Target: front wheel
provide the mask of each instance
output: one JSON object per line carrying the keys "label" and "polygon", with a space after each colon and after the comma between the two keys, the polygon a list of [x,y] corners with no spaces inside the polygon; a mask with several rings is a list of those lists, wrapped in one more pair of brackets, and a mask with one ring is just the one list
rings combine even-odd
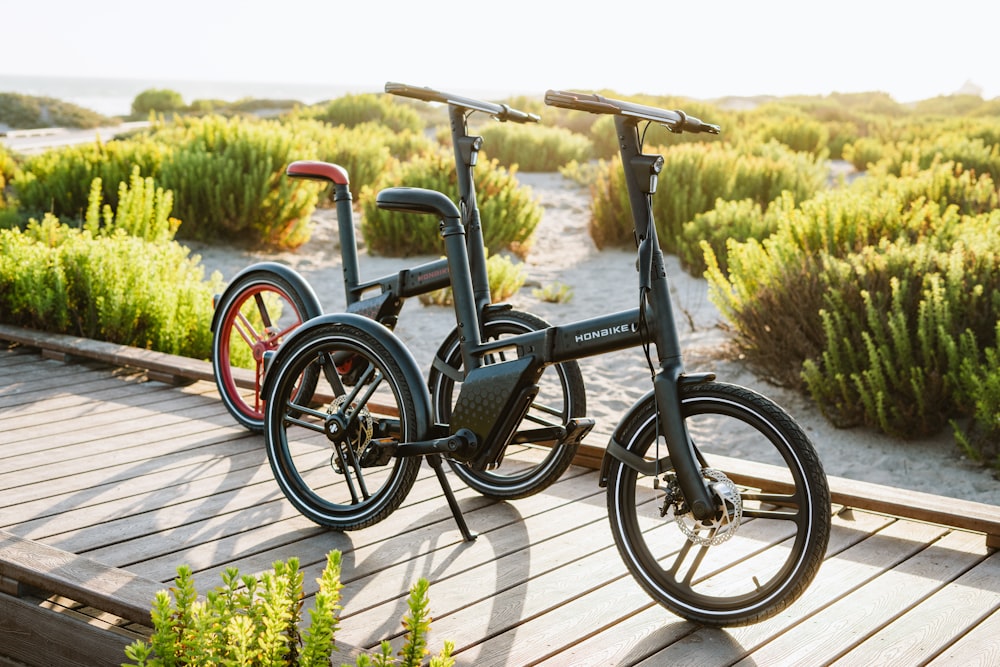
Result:
{"label": "front wheel", "polygon": [[[303,330],[280,351],[269,372],[265,420],[265,447],[275,478],[288,500],[309,519],[321,525],[343,531],[367,527],[387,517],[400,505],[414,483],[420,464],[420,457],[395,457],[396,444],[417,439],[418,422],[414,398],[405,374],[391,352],[378,338],[353,325],[333,322]],[[305,377],[316,374],[320,379],[308,402],[299,388]]]}
{"label": "front wheel", "polygon": [[[582,374],[576,361],[570,361],[547,367],[538,382],[539,391],[514,437],[517,447],[523,447],[517,455],[507,454],[498,467],[479,472],[465,464],[449,460],[454,472],[471,488],[485,496],[503,500],[519,499],[538,493],[556,481],[570,465],[579,447],[579,442],[559,435],[570,419],[586,416],[586,394]],[[456,330],[439,348],[428,382],[437,422],[448,423],[459,392],[462,363],[460,338]],[[549,323],[532,314],[511,310],[487,311],[484,324],[484,340],[493,340],[547,328]],[[506,360],[506,353],[500,352],[486,357],[486,363],[498,363]]]}
{"label": "front wheel", "polygon": [[[667,458],[657,476],[647,476],[615,459],[611,459],[607,488],[611,527],[619,551],[632,575],[656,601],[686,619],[715,627],[755,623],[776,614],[797,599],[814,577],[824,556],[830,532],[830,497],[827,481],[817,455],[804,432],[780,407],[757,393],[738,386],[711,382],[681,389],[682,413],[706,478],[718,503],[715,518],[696,522],[688,511]],[[652,461],[667,456],[663,438],[657,435],[658,418],[654,400],[648,398],[619,429],[616,440],[629,451]]]}
{"label": "front wheel", "polygon": [[[247,274],[232,284],[217,304],[218,320],[212,343],[212,362],[214,378],[224,405],[237,422],[252,432],[262,432],[264,424],[264,408],[261,390],[264,374],[264,354],[277,349],[282,341],[310,317],[306,300],[290,282],[274,272],[262,270]],[[316,384],[316,372],[310,372],[303,377],[302,390],[308,394]]]}

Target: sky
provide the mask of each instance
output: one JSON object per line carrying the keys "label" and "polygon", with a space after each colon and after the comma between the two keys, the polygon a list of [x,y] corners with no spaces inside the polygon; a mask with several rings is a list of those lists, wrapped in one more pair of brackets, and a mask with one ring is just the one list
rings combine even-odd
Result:
{"label": "sky", "polygon": [[0,0],[0,75],[303,83],[381,89],[387,80],[432,87],[455,93],[540,94],[551,88],[587,90],[610,89],[624,94],[645,93],[711,99],[731,95],[778,95],[884,91],[901,103],[951,93],[972,81],[987,100],[1000,96],[1000,61],[996,47],[1000,0],[900,1],[718,0],[714,2],[555,0],[287,0],[171,0],[152,3],[145,0]]}

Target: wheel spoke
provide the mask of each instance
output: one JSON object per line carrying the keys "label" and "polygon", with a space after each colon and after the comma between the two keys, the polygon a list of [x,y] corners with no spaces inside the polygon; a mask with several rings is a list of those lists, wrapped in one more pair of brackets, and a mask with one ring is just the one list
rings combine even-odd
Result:
{"label": "wheel spoke", "polygon": [[271,318],[261,293],[257,292],[254,296],[255,301],[265,330],[269,329],[273,326]]}

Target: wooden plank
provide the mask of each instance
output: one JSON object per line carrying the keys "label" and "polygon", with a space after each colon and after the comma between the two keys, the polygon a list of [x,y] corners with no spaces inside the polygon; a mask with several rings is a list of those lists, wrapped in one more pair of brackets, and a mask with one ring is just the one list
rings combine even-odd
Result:
{"label": "wooden plank", "polygon": [[948,667],[959,665],[966,667],[994,667],[1000,664],[1000,611],[996,611],[982,622],[940,653],[929,663],[929,667]]}
{"label": "wooden plank", "polygon": [[56,334],[20,328],[0,324],[0,339],[16,342],[45,350],[98,360],[117,366],[138,367],[167,376],[182,378],[189,380],[213,380],[214,376],[209,362],[121,345],[60,334]]}
{"label": "wooden plank", "polygon": [[991,556],[933,595],[915,606],[853,650],[845,654],[834,665],[885,664],[891,661],[896,664],[917,664],[952,644],[955,638],[963,636],[973,627],[1000,609],[1000,552],[994,552]]}
{"label": "wooden plank", "polygon": [[134,622],[151,625],[150,606],[157,591],[164,587],[158,582],[153,582],[126,571],[109,567],[87,558],[16,536],[6,531],[0,531],[0,575],[47,592],[63,595],[83,604],[87,604]]}
{"label": "wooden plank", "polygon": [[[852,512],[838,517],[838,531],[849,530],[846,536],[838,537],[835,548],[850,542],[851,534],[859,539],[849,547],[827,557],[814,580],[799,599],[788,608],[770,619],[750,626],[723,629],[701,628],[683,639],[652,654],[640,664],[649,666],[671,664],[731,665],[746,657],[759,647],[852,591],[862,587],[871,580],[924,548],[927,542],[945,533],[946,529],[908,521],[883,518],[885,527],[870,535],[870,529],[878,526],[880,517],[863,512]],[[856,522],[859,526],[855,531],[849,527]]]}
{"label": "wooden plank", "polygon": [[88,667],[121,665],[125,660],[124,648],[134,640],[91,625],[72,616],[48,610],[30,601],[0,595],[0,654],[16,661],[19,666],[27,665],[43,667]]}
{"label": "wooden plank", "polygon": [[855,644],[859,643],[940,589],[987,556],[981,536],[963,531],[954,531],[821,611],[750,654],[738,665],[827,663],[834,660]]}
{"label": "wooden plank", "polygon": [[[1000,539],[1000,508],[986,504],[940,496],[833,476],[828,477],[833,503],[855,508],[982,533],[990,537],[989,544],[994,547],[994,540]],[[785,471],[770,465],[742,459],[713,455],[712,463],[724,471],[737,483],[777,491],[789,490],[790,486],[783,481],[788,475]]]}

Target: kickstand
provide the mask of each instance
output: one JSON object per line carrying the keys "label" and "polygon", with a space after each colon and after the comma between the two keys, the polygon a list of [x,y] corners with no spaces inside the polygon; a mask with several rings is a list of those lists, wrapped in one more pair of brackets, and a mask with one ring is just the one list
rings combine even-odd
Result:
{"label": "kickstand", "polygon": [[440,454],[430,454],[425,457],[430,465],[434,470],[438,479],[459,529],[463,537],[464,541],[469,542],[474,541],[478,535],[477,533],[470,531],[465,520],[446,475],[443,466]]}

